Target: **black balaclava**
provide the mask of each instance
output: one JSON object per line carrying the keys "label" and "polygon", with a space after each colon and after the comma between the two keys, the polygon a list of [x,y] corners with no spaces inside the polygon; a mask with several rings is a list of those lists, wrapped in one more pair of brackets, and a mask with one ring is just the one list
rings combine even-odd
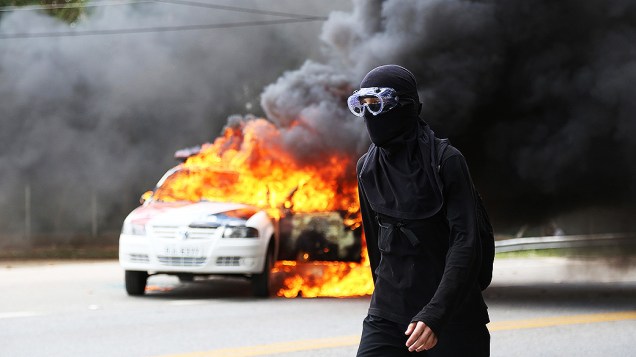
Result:
{"label": "black balaclava", "polygon": [[418,120],[419,107],[419,98],[415,78],[411,72],[401,66],[393,65],[385,65],[376,68],[371,71],[365,76],[360,85],[361,88],[370,87],[387,87],[395,89],[400,103],[397,107],[385,113],[375,116],[365,110],[365,123],[372,142],[376,145],[381,147],[388,142],[406,132],[413,131]]}
{"label": "black balaclava", "polygon": [[362,81],[360,87],[388,87],[396,90],[400,104],[389,111],[376,116],[365,111],[365,123],[372,142],[367,153],[359,175],[362,190],[374,211],[389,216],[402,219],[424,219],[432,216],[441,210],[443,200],[440,187],[435,170],[434,134],[427,124],[418,117],[420,106],[416,80],[412,73],[403,67],[395,65],[384,65],[371,70]]}

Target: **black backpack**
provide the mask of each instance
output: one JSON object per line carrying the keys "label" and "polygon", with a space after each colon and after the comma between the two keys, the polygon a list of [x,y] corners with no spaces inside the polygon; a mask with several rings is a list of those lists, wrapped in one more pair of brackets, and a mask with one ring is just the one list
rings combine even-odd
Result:
{"label": "black backpack", "polygon": [[[493,265],[495,253],[495,240],[492,226],[480,195],[477,191],[473,183],[473,190],[475,193],[475,205],[476,218],[478,229],[478,237],[481,248],[478,261],[479,270],[477,274],[477,279],[481,290],[485,290],[490,285],[492,278]],[[444,158],[443,157],[447,147],[451,144],[447,139],[435,139],[436,143],[435,147],[437,152],[437,173],[439,181],[442,182],[439,172]]]}

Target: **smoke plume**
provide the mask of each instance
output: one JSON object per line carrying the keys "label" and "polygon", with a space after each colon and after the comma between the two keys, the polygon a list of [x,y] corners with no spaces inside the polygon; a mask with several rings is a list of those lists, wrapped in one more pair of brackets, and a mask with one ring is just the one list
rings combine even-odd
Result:
{"label": "smoke plume", "polygon": [[[633,213],[636,193],[636,120],[636,106],[630,97],[636,90],[636,4],[626,0],[555,1],[541,0],[466,0],[376,1],[353,0],[349,11],[332,11],[320,31],[306,23],[212,31],[146,33],[137,35],[0,40],[0,108],[1,222],[6,230],[21,230],[24,184],[31,186],[42,229],[63,230],[78,222],[86,224],[87,197],[98,195],[101,221],[116,227],[141,191],[148,189],[171,164],[174,150],[212,140],[229,114],[246,111],[261,115],[254,102],[262,88],[261,105],[266,116],[282,128],[284,145],[302,160],[313,162],[326,152],[345,152],[357,159],[369,144],[362,121],[348,113],[344,101],[368,71],[377,65],[393,63],[405,66],[417,76],[423,108],[422,116],[440,136],[447,136],[466,156],[474,179],[495,221],[511,225],[544,220],[559,214],[596,207],[612,207]],[[87,21],[76,24],[76,30],[170,25],[201,23],[228,22],[230,14],[167,4],[94,9]],[[0,21],[0,33],[68,30],[65,24],[35,12],[8,13]],[[294,2],[277,3],[278,8],[313,15],[330,7],[321,2],[298,5]],[[255,14],[240,14],[240,21],[260,18]],[[315,53],[317,40],[321,41],[322,53]]]}
{"label": "smoke plume", "polygon": [[[85,18],[70,26],[39,11],[3,12],[0,21],[0,34],[80,32],[120,29],[140,29],[194,25],[246,23],[245,26],[192,31],[132,33],[127,34],[0,39],[0,185],[0,234],[22,234],[25,229],[27,199],[30,191],[30,220],[32,233],[89,233],[96,214],[100,231],[119,229],[126,214],[137,205],[140,194],[153,187],[163,172],[176,164],[172,156],[175,150],[214,140],[229,114],[247,111],[262,115],[258,107],[258,96],[264,85],[273,81],[286,69],[299,67],[308,57],[321,57],[316,41],[312,41],[320,31],[321,21],[276,24],[261,26],[248,24],[289,18],[278,14],[264,14],[153,2],[90,8]],[[275,10],[315,16],[328,15],[325,5],[341,7],[334,2],[318,4],[298,4],[294,1],[272,1],[255,4],[251,1],[226,1],[227,5],[266,12]]]}
{"label": "smoke plume", "polygon": [[[636,5],[629,1],[476,1],[442,0],[411,1],[389,0],[384,2],[354,1],[352,12],[333,12],[324,26],[321,36],[329,60],[322,74],[339,73],[348,78],[354,89],[366,72],[378,65],[392,63],[403,65],[416,75],[423,104],[422,116],[442,136],[447,136],[466,156],[477,186],[496,220],[510,225],[541,221],[567,212],[595,207],[611,207],[630,214],[634,211],[636,172],[636,120],[636,106],[629,96],[636,91],[636,47],[632,44],[636,34]],[[286,74],[264,91],[262,106],[274,118],[294,107],[288,104],[281,105],[280,93],[297,88],[290,96],[302,96],[301,107],[321,107],[325,112],[336,113],[343,102],[333,101],[333,92],[323,96],[309,96],[306,88],[321,88],[324,84],[315,80],[316,65],[308,63],[295,72]],[[351,133],[351,140],[356,141],[363,126]],[[344,88],[338,76],[331,88]],[[300,111],[295,109],[288,117],[295,117]],[[308,84],[297,83],[300,77]],[[341,123],[333,132],[340,132]],[[269,100],[278,95],[278,101]]]}

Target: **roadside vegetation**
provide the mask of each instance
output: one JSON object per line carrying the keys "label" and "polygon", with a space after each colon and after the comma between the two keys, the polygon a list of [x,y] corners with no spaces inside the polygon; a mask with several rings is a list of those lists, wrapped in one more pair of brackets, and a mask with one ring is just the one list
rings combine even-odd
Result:
{"label": "roadside vegetation", "polygon": [[83,247],[76,247],[70,246],[56,246],[21,249],[19,248],[5,249],[0,250],[0,261],[40,260],[86,260],[117,259],[118,255],[118,247],[115,245]]}
{"label": "roadside vegetation", "polygon": [[562,257],[581,258],[615,257],[636,257],[636,245],[629,246],[594,246],[573,248],[530,250],[496,253],[495,259],[520,258]]}
{"label": "roadside vegetation", "polygon": [[[37,9],[40,11],[69,24],[72,25],[82,19],[82,17],[86,16],[88,11],[86,7],[88,0],[0,0],[0,8],[27,7],[32,7]],[[2,19],[3,12],[0,12],[0,22]]]}

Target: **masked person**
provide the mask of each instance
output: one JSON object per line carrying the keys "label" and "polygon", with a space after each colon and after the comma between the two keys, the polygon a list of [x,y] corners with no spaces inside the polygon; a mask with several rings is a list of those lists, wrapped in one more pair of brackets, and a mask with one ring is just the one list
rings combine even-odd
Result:
{"label": "masked person", "polygon": [[436,139],[432,130],[419,116],[421,107],[415,77],[405,68],[395,65],[384,65],[371,70],[362,81],[359,89],[347,101],[352,114],[363,117],[372,143],[357,165],[361,212],[375,287],[363,330],[357,357],[380,356],[406,356],[415,351],[424,356],[464,356],[477,357],[489,355],[490,336],[486,326],[489,321],[487,310],[476,278],[479,256],[473,185],[465,159],[455,147],[448,146],[438,167],[436,157]]}

